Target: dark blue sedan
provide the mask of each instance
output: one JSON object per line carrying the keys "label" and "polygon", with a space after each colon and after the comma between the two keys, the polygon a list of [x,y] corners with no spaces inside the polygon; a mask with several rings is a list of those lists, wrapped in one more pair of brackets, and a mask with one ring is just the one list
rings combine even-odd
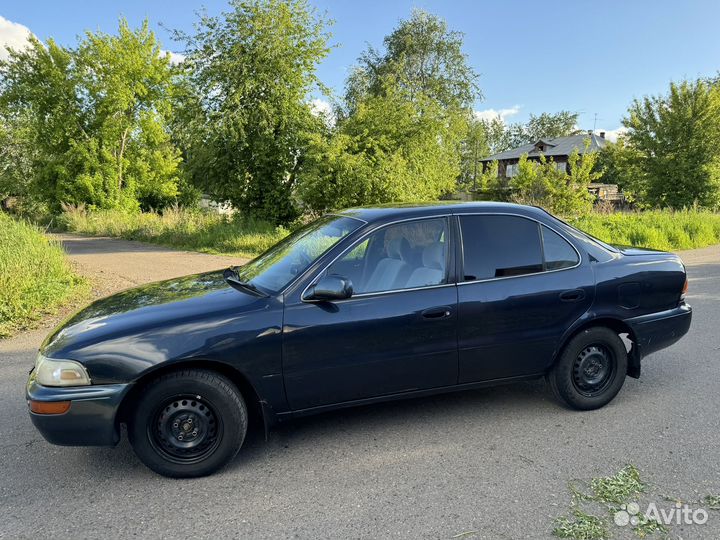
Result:
{"label": "dark blue sedan", "polygon": [[126,424],[130,440],[141,461],[160,474],[181,478],[210,474],[231,460],[242,446],[249,424],[268,430],[276,421],[348,406],[472,388],[544,375],[555,395],[570,408],[586,410],[605,406],[619,392],[627,375],[639,378],[642,358],[679,340],[689,330],[692,309],[683,301],[687,285],[685,267],[676,255],[651,250],[615,248],[585,234],[537,208],[495,202],[353,209],[326,216],[301,229],[244,266],[147,285],[94,302],[55,330],[43,343],[26,388],[32,421],[49,442],[64,445],[114,445],[119,441],[121,424]]}

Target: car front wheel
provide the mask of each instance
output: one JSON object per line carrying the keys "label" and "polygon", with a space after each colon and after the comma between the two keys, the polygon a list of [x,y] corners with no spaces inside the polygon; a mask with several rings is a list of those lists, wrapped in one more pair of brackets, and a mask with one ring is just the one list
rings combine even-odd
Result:
{"label": "car front wheel", "polygon": [[237,454],[245,438],[248,422],[247,409],[242,396],[235,385],[223,375],[207,370],[189,369],[162,375],[147,386],[136,405],[132,419],[128,427],[130,441],[140,460],[151,469],[162,475],[172,477],[197,477],[211,474],[226,464]]}
{"label": "car front wheel", "polygon": [[599,408],[610,402],[620,390],[626,377],[628,360],[625,345],[616,332],[606,327],[593,327],[582,331],[570,340],[547,376],[548,382],[556,397],[573,409],[590,410]]}

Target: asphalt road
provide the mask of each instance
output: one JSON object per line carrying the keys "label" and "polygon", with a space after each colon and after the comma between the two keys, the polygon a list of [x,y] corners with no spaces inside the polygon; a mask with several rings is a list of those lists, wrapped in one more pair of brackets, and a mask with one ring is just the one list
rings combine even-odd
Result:
{"label": "asphalt road", "polygon": [[[48,445],[34,429],[28,417],[23,394],[25,378],[47,327],[0,342],[0,538],[127,538],[140,537],[259,538],[551,538],[553,519],[569,511],[568,481],[612,474],[630,462],[638,467],[648,485],[646,500],[671,509],[664,496],[694,502],[709,494],[720,495],[720,255],[719,248],[684,254],[691,275],[689,300],[695,309],[691,333],[676,345],[644,360],[642,379],[629,379],[615,401],[600,411],[578,413],[557,406],[541,381],[373,406],[307,418],[279,427],[266,441],[254,434],[233,463],[217,475],[197,480],[171,480],[155,475],[137,461],[125,438],[117,448],[65,448]],[[136,283],[228,265],[226,258],[172,251],[112,240],[86,240],[66,237],[66,247],[84,271],[100,273],[106,291]],[[672,525],[672,538],[720,538],[720,511],[710,511],[706,525]],[[613,538],[633,538],[627,528],[614,527]]]}

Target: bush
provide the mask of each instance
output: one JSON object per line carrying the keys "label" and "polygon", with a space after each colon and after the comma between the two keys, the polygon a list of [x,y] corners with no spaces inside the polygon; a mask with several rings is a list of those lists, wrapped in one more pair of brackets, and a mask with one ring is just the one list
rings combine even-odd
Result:
{"label": "bush", "polygon": [[54,311],[60,304],[85,287],[86,282],[73,272],[59,243],[43,235],[40,229],[27,223],[16,221],[5,214],[0,213],[0,337],[4,337],[16,330],[24,327],[44,314]]}
{"label": "bush", "polygon": [[288,230],[283,227],[276,227],[264,221],[236,216],[232,217],[193,210],[182,209],[177,207],[165,209],[162,214],[154,212],[136,213],[117,210],[88,211],[82,207],[65,206],[64,211],[58,221],[60,227],[69,231],[93,235],[118,237],[160,244],[178,248],[212,253],[231,254],[246,257],[253,257],[263,252],[288,234]]}

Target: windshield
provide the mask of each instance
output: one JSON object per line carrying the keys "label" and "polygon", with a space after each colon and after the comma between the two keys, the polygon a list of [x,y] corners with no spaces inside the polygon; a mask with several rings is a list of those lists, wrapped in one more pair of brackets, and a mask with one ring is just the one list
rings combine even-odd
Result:
{"label": "windshield", "polygon": [[244,282],[248,282],[257,287],[274,293],[280,290],[290,283],[295,277],[303,273],[313,262],[347,235],[362,225],[362,221],[346,217],[327,215],[295,232],[252,261],[237,269],[238,278]]}

